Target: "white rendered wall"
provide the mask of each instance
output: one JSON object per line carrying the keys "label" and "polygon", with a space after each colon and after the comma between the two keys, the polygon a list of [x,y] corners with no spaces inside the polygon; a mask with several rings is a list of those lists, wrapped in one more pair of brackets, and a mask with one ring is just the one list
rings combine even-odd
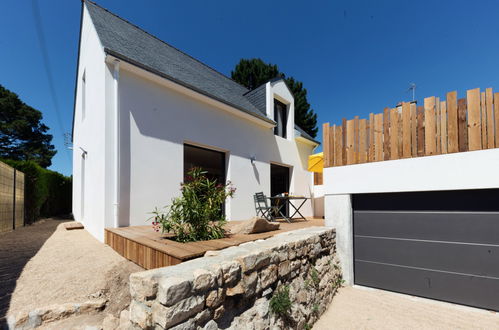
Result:
{"label": "white rendered wall", "polygon": [[[158,79],[121,69],[119,86],[121,122],[121,200],[120,205],[121,219],[120,225],[144,225],[154,207],[160,207],[169,204],[172,198],[180,194],[179,185],[183,178],[183,143],[190,143],[226,152],[227,164],[227,179],[231,180],[237,189],[235,197],[227,202],[227,219],[232,220],[246,220],[255,215],[253,196],[255,192],[262,191],[268,195],[270,191],[270,163],[280,164],[292,167],[290,192],[310,197],[312,189],[311,173],[306,171],[308,155],[312,154],[314,145],[274,136],[273,130],[234,115],[209,104],[169,88]],[[311,202],[308,200],[302,211],[305,216],[312,216]],[[254,165],[250,160],[252,155],[257,156]],[[294,129],[290,129],[290,134],[294,134]]]}
{"label": "white rendered wall", "polygon": [[325,191],[326,195],[337,194],[425,191],[499,188],[499,176],[497,172],[499,165],[499,149],[484,150],[449,154],[369,163],[354,165],[325,168],[324,175]]}
{"label": "white rendered wall", "polygon": [[313,188],[313,213],[314,217],[324,217],[324,185],[314,185]]}
{"label": "white rendered wall", "polygon": [[[106,101],[105,76],[106,71],[105,56],[87,11],[84,7],[82,22],[81,41],[78,68],[78,85],[75,105],[73,141],[73,213],[76,221],[80,221],[91,234],[102,241],[104,236],[104,230],[106,219],[104,212],[106,207],[105,184],[106,177],[105,170],[106,145],[105,143],[106,119],[105,115]],[[85,119],[82,118],[82,78],[84,71],[86,82],[86,104]],[[85,162],[85,173],[84,194],[82,197],[82,179],[81,166],[83,150],[87,151]],[[82,218],[82,200],[84,200],[84,215]]]}

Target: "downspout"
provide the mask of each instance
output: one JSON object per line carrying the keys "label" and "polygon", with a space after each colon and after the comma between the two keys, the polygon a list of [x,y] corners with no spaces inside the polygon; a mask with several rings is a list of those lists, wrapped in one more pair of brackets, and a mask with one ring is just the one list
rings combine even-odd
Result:
{"label": "downspout", "polygon": [[114,60],[113,82],[114,110],[114,114],[115,120],[114,131],[115,135],[114,152],[114,180],[115,184],[114,195],[114,226],[115,228],[119,227],[119,213],[120,191],[120,125],[119,102],[119,60]]}

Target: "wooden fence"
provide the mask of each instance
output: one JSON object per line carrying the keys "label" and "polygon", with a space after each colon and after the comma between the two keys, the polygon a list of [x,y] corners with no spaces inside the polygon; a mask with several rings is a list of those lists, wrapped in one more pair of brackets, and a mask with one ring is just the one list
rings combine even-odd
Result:
{"label": "wooden fence", "polygon": [[329,167],[434,155],[479,150],[499,147],[499,93],[493,93],[492,88],[487,88],[484,93],[477,89],[468,90],[466,98],[457,99],[457,91],[447,93],[446,100],[441,100],[437,97],[429,97],[424,99],[424,106],[418,106],[416,102],[402,103],[393,109],[385,108],[383,113],[375,114],[370,113],[369,119],[361,119],[357,116],[351,120],[342,119],[342,125],[335,125],[331,126],[327,123],[323,124],[323,135],[324,167]]}
{"label": "wooden fence", "polygon": [[10,231],[16,228],[24,225],[24,173],[18,171],[4,163],[0,161],[0,232]]}

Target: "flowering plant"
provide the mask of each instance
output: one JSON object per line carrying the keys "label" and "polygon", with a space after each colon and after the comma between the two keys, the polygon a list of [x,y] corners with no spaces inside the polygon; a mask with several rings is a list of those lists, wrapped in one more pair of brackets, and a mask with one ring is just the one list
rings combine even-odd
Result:
{"label": "flowering plant", "polygon": [[209,179],[201,168],[192,168],[181,185],[181,196],[177,197],[172,200],[172,204],[167,207],[165,211],[156,208],[152,213],[153,225],[154,230],[158,231],[174,233],[177,241],[184,242],[215,239],[223,238],[225,234],[223,227],[226,222],[225,217],[221,209],[226,199],[234,196],[236,190],[229,180],[225,185],[219,183],[214,179]]}

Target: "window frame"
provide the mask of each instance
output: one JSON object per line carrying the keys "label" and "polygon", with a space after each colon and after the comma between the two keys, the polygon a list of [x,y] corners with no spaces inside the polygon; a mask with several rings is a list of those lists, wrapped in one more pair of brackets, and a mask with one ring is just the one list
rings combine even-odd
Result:
{"label": "window frame", "polygon": [[[286,139],[287,138],[287,134],[288,114],[288,106],[284,103],[275,98],[274,99],[274,121],[276,122],[276,126],[274,128],[274,135],[279,136]],[[282,130],[281,135],[279,131],[279,130],[281,129]],[[279,115],[280,112],[280,117]]]}

